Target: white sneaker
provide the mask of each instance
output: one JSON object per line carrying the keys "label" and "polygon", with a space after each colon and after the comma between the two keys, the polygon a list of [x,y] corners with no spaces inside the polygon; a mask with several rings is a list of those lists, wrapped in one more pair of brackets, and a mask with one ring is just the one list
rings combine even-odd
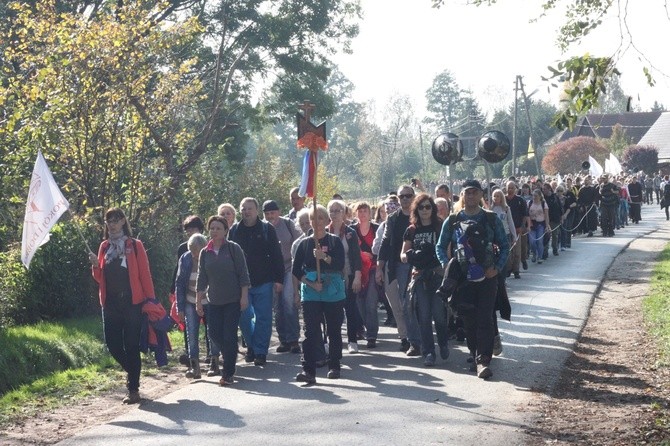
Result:
{"label": "white sneaker", "polygon": [[358,345],[359,344],[351,342],[349,343],[348,344],[348,352],[351,353],[357,353],[359,352]]}

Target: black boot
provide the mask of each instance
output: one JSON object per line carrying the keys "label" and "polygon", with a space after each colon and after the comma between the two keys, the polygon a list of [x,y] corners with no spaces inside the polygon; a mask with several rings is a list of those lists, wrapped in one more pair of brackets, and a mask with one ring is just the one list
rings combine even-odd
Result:
{"label": "black boot", "polygon": [[219,365],[218,356],[212,356],[210,364],[210,367],[207,373],[207,376],[218,376],[220,373]]}

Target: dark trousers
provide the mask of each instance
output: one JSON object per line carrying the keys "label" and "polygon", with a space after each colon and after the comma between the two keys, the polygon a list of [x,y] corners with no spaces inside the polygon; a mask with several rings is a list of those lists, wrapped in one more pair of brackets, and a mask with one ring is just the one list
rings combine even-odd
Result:
{"label": "dark trousers", "polygon": [[461,291],[467,301],[472,303],[475,307],[462,314],[468,348],[473,356],[485,363],[492,357],[493,349],[493,339],[495,335],[495,326],[493,317],[496,300],[498,284],[498,277],[485,279],[480,282],[467,282]]}
{"label": "dark trousers", "polygon": [[131,392],[139,390],[139,385],[141,369],[140,344],[140,337],[142,318],[141,304],[116,306],[112,305],[103,308],[102,313],[104,336],[106,345],[111,355],[127,373],[127,389]]}
{"label": "dark trousers", "polygon": [[616,218],[617,206],[604,205],[600,207],[601,215],[601,228],[604,236],[613,235],[614,233],[614,229],[616,225]]}
{"label": "dark trousers", "polygon": [[630,205],[630,210],[629,214],[632,221],[635,223],[639,222],[641,219],[641,203],[637,202],[631,202]]}
{"label": "dark trousers", "polygon": [[344,300],[334,302],[312,301],[303,301],[302,303],[305,333],[305,337],[302,343],[304,357],[303,370],[308,373],[314,375],[316,371],[316,361],[323,359],[323,335],[321,329],[321,322],[324,317],[326,321],[327,336],[329,344],[329,357],[328,361],[330,369],[339,369],[342,356],[342,338],[341,329],[344,317]]}
{"label": "dark trousers", "polygon": [[224,376],[234,376],[236,369],[236,364],[238,349],[238,343],[237,334],[241,311],[239,302],[236,302],[223,305],[215,305],[211,303],[208,306],[208,324],[210,339],[222,352],[223,360],[223,372]]}
{"label": "dark trousers", "polygon": [[347,323],[347,337],[349,343],[357,343],[358,333],[362,328],[362,319],[358,308],[357,299],[358,294],[353,292],[351,287],[354,277],[352,274],[347,281],[346,296],[345,308]]}

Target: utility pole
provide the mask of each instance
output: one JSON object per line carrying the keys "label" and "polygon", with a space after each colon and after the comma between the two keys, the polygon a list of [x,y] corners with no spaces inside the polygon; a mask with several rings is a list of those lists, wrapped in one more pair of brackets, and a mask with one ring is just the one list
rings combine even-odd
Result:
{"label": "utility pole", "polygon": [[514,105],[513,124],[512,141],[512,175],[516,177],[516,154],[517,128],[518,106],[518,97],[519,85],[521,76],[517,75],[515,81],[515,86],[514,90],[515,94]]}
{"label": "utility pole", "polygon": [[528,98],[525,92],[522,77],[518,75],[518,80],[523,98],[530,135],[530,142],[534,148],[536,152],[534,158],[538,177],[542,176],[538,158],[538,153],[539,147],[536,142],[533,138],[533,130],[531,118],[530,113],[530,103]]}

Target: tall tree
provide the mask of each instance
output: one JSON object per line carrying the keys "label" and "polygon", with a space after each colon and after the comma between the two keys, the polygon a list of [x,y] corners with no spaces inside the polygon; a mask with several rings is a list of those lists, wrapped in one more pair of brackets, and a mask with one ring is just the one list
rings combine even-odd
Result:
{"label": "tall tree", "polygon": [[467,114],[464,111],[464,91],[459,87],[452,74],[449,70],[445,70],[434,78],[431,86],[426,92],[426,99],[427,103],[426,108],[429,114],[425,121],[433,125],[438,132],[448,131],[461,123],[461,119]]}

